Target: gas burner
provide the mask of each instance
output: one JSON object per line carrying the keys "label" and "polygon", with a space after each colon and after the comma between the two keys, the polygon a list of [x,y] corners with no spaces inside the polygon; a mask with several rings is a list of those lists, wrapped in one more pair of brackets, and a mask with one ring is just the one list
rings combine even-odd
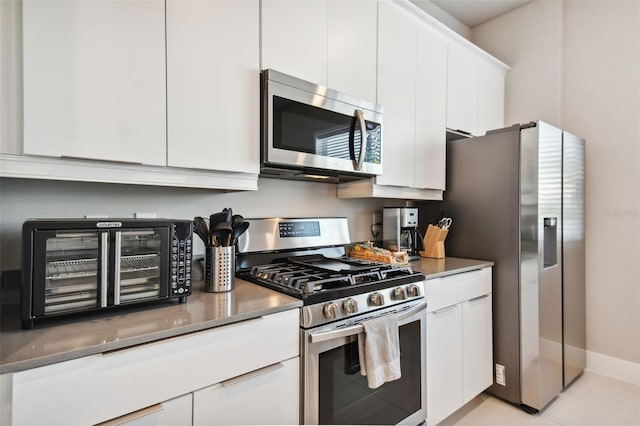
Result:
{"label": "gas burner", "polygon": [[[349,243],[349,235],[345,218],[276,219],[249,219],[250,229],[238,242],[237,277],[302,300],[301,328],[310,328],[331,322],[354,317],[395,306],[400,310],[403,305],[424,297],[424,276],[412,270],[410,266],[399,266],[362,259],[349,258],[345,256],[345,245]],[[291,233],[289,229],[296,229],[301,232]]]}

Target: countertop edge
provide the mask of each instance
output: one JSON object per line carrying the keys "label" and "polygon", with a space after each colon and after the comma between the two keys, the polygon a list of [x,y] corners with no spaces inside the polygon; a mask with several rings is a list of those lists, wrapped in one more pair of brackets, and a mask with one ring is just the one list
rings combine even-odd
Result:
{"label": "countertop edge", "polygon": [[113,351],[121,350],[166,339],[183,336],[194,333],[253,319],[262,316],[299,308],[304,304],[297,300],[290,303],[271,307],[233,316],[191,324],[161,331],[103,344],[79,348],[75,350],[19,361],[12,362],[0,365],[0,374],[16,373],[27,370],[76,359]]}

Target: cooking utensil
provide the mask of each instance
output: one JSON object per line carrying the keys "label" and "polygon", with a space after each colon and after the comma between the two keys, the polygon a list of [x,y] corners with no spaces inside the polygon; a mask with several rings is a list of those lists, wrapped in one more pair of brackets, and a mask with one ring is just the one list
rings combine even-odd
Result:
{"label": "cooking utensil", "polygon": [[206,221],[203,217],[194,217],[193,224],[194,222],[194,231],[200,238],[206,246],[211,246],[211,240],[209,230],[209,226]]}
{"label": "cooking utensil", "polygon": [[243,216],[241,215],[236,214],[232,216],[232,220],[231,223],[234,228],[239,224],[245,221]]}
{"label": "cooking utensil", "polygon": [[250,223],[246,221],[243,221],[233,226],[233,230],[231,236],[231,240],[230,244],[234,246],[237,244],[238,239],[248,228]]}
{"label": "cooking utensil", "polygon": [[226,225],[227,216],[227,212],[218,212],[210,215],[209,231],[211,240],[211,245],[215,246],[219,246],[223,245],[223,240],[219,239],[227,235],[223,235],[219,232],[215,232],[223,225]]}

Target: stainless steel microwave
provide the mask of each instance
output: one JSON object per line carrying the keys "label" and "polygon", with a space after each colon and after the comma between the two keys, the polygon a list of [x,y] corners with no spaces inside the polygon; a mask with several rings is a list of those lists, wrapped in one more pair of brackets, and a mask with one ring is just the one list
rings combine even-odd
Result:
{"label": "stainless steel microwave", "polygon": [[32,328],[35,321],[47,318],[92,311],[97,311],[161,300],[174,299],[184,303],[191,292],[192,222],[186,220],[146,219],[42,219],[26,221],[23,225],[22,299],[21,303],[23,328]]}
{"label": "stainless steel microwave", "polygon": [[382,174],[382,134],[383,108],[379,105],[269,69],[261,73],[261,176],[300,179],[315,179],[336,182],[350,181]]}

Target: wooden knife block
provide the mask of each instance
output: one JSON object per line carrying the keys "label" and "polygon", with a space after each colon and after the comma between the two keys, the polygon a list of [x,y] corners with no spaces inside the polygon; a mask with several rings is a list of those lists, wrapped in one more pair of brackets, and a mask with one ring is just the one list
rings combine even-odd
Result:
{"label": "wooden knife block", "polygon": [[425,250],[420,252],[421,257],[434,258],[445,258],[445,251],[444,242],[448,233],[448,229],[443,229],[437,226],[432,225],[428,225],[427,231],[423,240]]}

